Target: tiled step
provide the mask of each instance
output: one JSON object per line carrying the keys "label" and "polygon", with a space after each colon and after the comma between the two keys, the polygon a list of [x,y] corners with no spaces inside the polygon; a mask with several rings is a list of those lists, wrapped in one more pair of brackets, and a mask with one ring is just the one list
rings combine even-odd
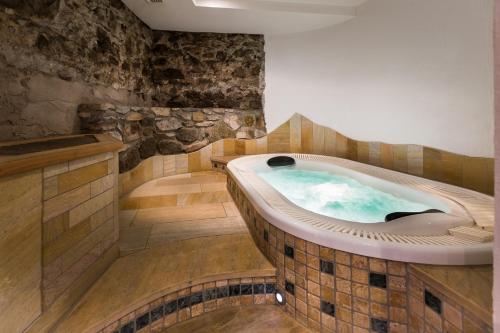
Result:
{"label": "tiled step", "polygon": [[275,276],[275,269],[256,247],[250,235],[226,235],[169,242],[164,245],[119,258],[90,289],[77,305],[59,325],[55,332],[84,332],[97,331],[92,329],[115,321],[168,293],[206,282],[251,277],[266,277]]}
{"label": "tiled step", "polygon": [[313,332],[302,326],[288,315],[277,307],[269,305],[267,306],[250,306],[238,308],[228,308],[224,309],[192,319],[163,330],[161,333],[183,333],[187,332],[208,333],[216,333],[229,332],[233,333],[254,332],[292,333],[306,333]]}
{"label": "tiled step", "polygon": [[202,172],[161,178],[144,184],[121,199],[120,226],[120,247],[122,255],[128,254],[177,240],[232,234],[246,234],[248,231],[226,188],[227,176],[219,172]]}

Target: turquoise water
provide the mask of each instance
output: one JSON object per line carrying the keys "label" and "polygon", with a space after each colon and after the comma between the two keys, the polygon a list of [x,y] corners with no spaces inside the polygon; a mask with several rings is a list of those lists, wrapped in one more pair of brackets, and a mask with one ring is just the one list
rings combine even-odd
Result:
{"label": "turquoise water", "polygon": [[327,172],[302,170],[291,167],[272,169],[268,171],[258,172],[259,176],[265,180],[293,203],[309,211],[343,220],[367,223],[384,222],[387,214],[394,212],[418,212],[433,208],[420,203],[413,202],[363,184],[352,178],[333,174]]}

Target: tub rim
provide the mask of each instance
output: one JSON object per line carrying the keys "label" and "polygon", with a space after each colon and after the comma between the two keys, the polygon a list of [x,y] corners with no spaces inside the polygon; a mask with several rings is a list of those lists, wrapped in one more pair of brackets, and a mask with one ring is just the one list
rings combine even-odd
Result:
{"label": "tub rim", "polygon": [[[270,223],[276,227],[295,236],[322,246],[330,247],[343,251],[361,255],[390,260],[428,264],[455,265],[476,265],[492,263],[492,242],[482,243],[462,240],[450,235],[432,236],[415,236],[395,235],[370,231],[360,237],[359,230],[349,230],[345,231],[328,229],[318,227],[325,218],[332,219],[309,211],[295,205],[285,198],[269,184],[262,180],[267,185],[272,201],[262,195],[262,190],[255,177],[260,178],[254,171],[247,168],[249,161],[258,159],[263,161],[278,155],[290,156],[299,159],[314,160],[331,163],[387,181],[402,186],[409,186],[401,183],[401,179],[415,181],[432,186],[433,191],[428,188],[420,188],[419,190],[428,194],[451,200],[460,205],[472,216],[470,207],[448,196],[440,196],[436,188],[458,192],[470,195],[479,201],[491,203],[493,199],[486,195],[419,177],[339,158],[319,155],[284,153],[286,154],[270,154],[246,156],[234,160],[227,164],[227,172],[245,194],[255,209]],[[389,180],[365,171],[371,168],[378,174],[384,174],[392,180]],[[305,223],[300,215],[308,217],[312,223]],[[297,216],[297,209],[302,213]],[[396,237],[397,241],[389,240]]]}

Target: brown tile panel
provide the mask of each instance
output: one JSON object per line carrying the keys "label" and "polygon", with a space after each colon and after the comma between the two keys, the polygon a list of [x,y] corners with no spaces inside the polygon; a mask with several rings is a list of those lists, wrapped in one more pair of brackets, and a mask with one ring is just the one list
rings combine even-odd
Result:
{"label": "brown tile panel", "polygon": [[491,324],[492,314],[493,311],[492,307],[493,269],[491,265],[473,266],[440,266],[430,265],[410,264],[410,271],[418,278],[434,288],[438,289],[445,295],[447,299],[452,300],[462,305],[486,322]]}
{"label": "brown tile panel", "polygon": [[[43,307],[44,311],[48,311],[58,298],[65,294],[81,295],[85,290],[80,289],[89,285],[77,282],[86,276],[94,282],[98,275],[91,273],[99,266],[103,259],[118,240],[118,221],[115,217],[115,207],[118,208],[117,196],[118,190],[116,179],[117,154],[102,154],[71,161],[63,167],[46,167],[43,172],[47,179],[57,178],[58,189],[55,196],[44,196],[47,200],[43,200],[42,247],[42,259],[43,277],[41,286]],[[44,187],[43,192],[52,191],[51,187]],[[110,260],[104,260],[108,265]]]}
{"label": "brown tile panel", "polygon": [[0,311],[1,331],[8,332],[22,332],[41,312],[41,293],[39,287],[42,279],[41,262],[41,228],[42,206],[42,170],[35,170],[21,174],[0,178],[0,232]]}
{"label": "brown tile panel", "polygon": [[[310,120],[298,114],[294,114],[291,119],[266,136],[255,140],[233,139],[223,139],[208,146],[199,151],[183,155],[156,157],[145,160],[135,169],[120,175],[120,195],[125,194],[147,181],[172,174],[177,174],[197,171],[208,170],[212,167],[210,160],[214,157],[223,157],[220,161],[214,162],[214,166],[223,170],[230,156],[272,153],[302,153],[321,154],[349,159],[463,187],[488,194],[493,194],[493,158],[470,157],[451,153],[437,149],[409,144],[391,144],[376,142],[361,142],[345,136],[332,129],[314,123]],[[163,163],[165,172],[154,174],[153,158]]]}
{"label": "brown tile panel", "polygon": [[286,122],[271,133],[268,137],[268,153],[278,153],[283,152],[285,153],[290,151],[290,123]]}
{"label": "brown tile panel", "polygon": [[[455,332],[491,332],[491,303],[474,305],[469,301],[450,296],[444,291],[451,285],[456,284],[458,293],[461,287],[470,288],[471,299],[488,298],[483,295],[491,295],[491,266],[478,271],[489,270],[490,275],[461,268],[449,267],[433,268],[439,272],[431,283],[421,278],[420,268],[417,276],[416,265],[356,255],[331,248],[321,247],[311,242],[298,242],[298,238],[284,232],[270,224],[260,216],[231,177],[228,177],[228,188],[247,225],[254,240],[260,249],[277,268],[278,289],[286,295],[287,303],[283,310],[300,322],[306,323],[310,329],[318,331],[355,332],[422,332],[426,329],[434,333]],[[335,312],[333,316],[326,314],[330,308],[328,304],[334,305]],[[473,276],[489,279],[489,283],[478,282]],[[432,299],[425,295],[430,292],[440,300]],[[481,289],[474,288],[478,283],[482,285]],[[266,241],[264,230],[269,230]],[[435,312],[439,302],[440,313]],[[290,253],[293,253],[294,260],[290,261]],[[454,283],[447,283],[448,279],[453,279]],[[288,246],[286,255],[284,244]],[[463,273],[454,274],[457,270]]]}

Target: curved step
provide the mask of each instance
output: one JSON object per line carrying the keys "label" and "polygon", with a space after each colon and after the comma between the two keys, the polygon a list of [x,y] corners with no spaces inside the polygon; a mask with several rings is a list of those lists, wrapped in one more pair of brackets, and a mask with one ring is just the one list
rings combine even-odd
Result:
{"label": "curved step", "polygon": [[183,333],[187,332],[208,333],[216,333],[229,332],[233,333],[254,332],[265,332],[272,328],[272,333],[308,333],[312,331],[302,326],[290,316],[275,306],[252,306],[241,308],[229,308],[216,311],[181,323],[160,332],[163,333]]}
{"label": "curved step", "polygon": [[247,234],[248,230],[233,202],[226,188],[228,179],[224,173],[213,172],[200,172],[166,177],[150,181],[140,186],[120,199],[121,208],[120,217],[120,247],[122,255],[164,244],[172,241],[202,237],[233,234]]}
{"label": "curved step", "polygon": [[119,258],[94,285],[55,330],[57,332],[96,332],[117,321],[121,318],[166,295],[190,287],[216,281],[247,278],[275,278],[275,269],[260,252],[249,235],[228,235],[193,239],[173,242],[165,245]]}

